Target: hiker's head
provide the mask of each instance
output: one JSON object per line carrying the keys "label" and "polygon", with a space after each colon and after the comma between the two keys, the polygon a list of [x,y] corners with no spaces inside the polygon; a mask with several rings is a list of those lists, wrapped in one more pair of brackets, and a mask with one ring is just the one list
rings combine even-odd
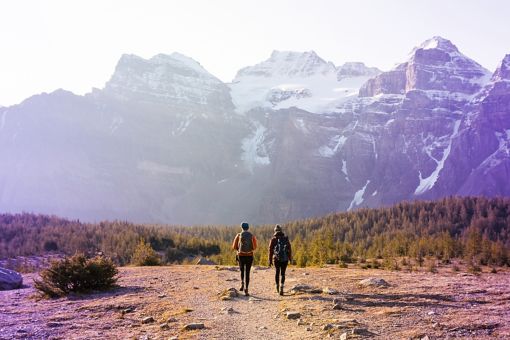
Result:
{"label": "hiker's head", "polygon": [[248,230],[249,228],[249,224],[246,222],[242,222],[241,224],[241,228],[244,230]]}
{"label": "hiker's head", "polygon": [[275,234],[276,233],[278,232],[282,232],[282,227],[278,224],[277,223],[274,229]]}

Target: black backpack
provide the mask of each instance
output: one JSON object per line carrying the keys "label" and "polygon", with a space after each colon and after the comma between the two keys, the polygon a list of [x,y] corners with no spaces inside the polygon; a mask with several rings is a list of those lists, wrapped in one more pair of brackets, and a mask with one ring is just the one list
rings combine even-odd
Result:
{"label": "black backpack", "polygon": [[288,262],[289,260],[289,254],[288,244],[289,242],[287,237],[278,237],[277,240],[275,247],[274,245],[274,250],[273,254],[274,260],[278,262]]}

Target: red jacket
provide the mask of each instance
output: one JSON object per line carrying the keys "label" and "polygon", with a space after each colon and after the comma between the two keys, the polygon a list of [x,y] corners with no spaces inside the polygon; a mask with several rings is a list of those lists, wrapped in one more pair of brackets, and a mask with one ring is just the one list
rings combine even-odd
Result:
{"label": "red jacket", "polygon": [[284,232],[276,232],[273,237],[270,241],[269,246],[269,263],[273,263],[274,248],[276,245],[279,238],[286,238],[286,239],[288,243],[288,253],[289,261],[292,261],[292,255],[291,244],[287,237],[282,233]]}

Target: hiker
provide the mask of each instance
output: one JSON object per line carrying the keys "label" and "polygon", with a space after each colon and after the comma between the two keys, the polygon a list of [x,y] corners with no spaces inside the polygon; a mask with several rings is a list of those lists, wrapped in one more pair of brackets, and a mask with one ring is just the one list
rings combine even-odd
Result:
{"label": "hiker", "polygon": [[241,223],[242,232],[236,235],[236,236],[231,247],[237,251],[236,261],[238,261],[241,273],[241,280],[242,282],[240,290],[244,292],[247,297],[249,294],[248,290],[250,279],[250,273],[251,267],[253,263],[253,252],[257,247],[257,242],[255,236],[251,234],[248,230],[249,228],[249,224],[245,222]]}
{"label": "hiker", "polygon": [[[276,270],[275,276],[276,290],[280,295],[283,295],[283,292],[285,280],[285,274],[288,263],[292,260],[291,244],[288,238],[282,231],[281,225],[277,224],[274,229],[274,233],[273,237],[270,241],[269,248],[269,266],[273,266],[273,262]],[[280,281],[280,275],[281,277],[281,284]]]}

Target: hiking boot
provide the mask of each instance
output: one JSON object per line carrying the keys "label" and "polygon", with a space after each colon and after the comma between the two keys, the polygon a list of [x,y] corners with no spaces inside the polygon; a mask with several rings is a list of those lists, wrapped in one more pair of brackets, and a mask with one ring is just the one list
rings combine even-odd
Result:
{"label": "hiking boot", "polygon": [[276,293],[279,293],[279,285],[277,284],[275,285],[276,291]]}
{"label": "hiking boot", "polygon": [[283,285],[281,285],[279,291],[279,295],[283,296],[284,294],[284,290],[283,292],[284,288]]}
{"label": "hiking boot", "polygon": [[248,289],[247,287],[244,291],[245,292],[245,296],[249,296]]}
{"label": "hiking boot", "polygon": [[244,289],[244,284],[243,282],[240,288],[240,291],[243,291]]}

